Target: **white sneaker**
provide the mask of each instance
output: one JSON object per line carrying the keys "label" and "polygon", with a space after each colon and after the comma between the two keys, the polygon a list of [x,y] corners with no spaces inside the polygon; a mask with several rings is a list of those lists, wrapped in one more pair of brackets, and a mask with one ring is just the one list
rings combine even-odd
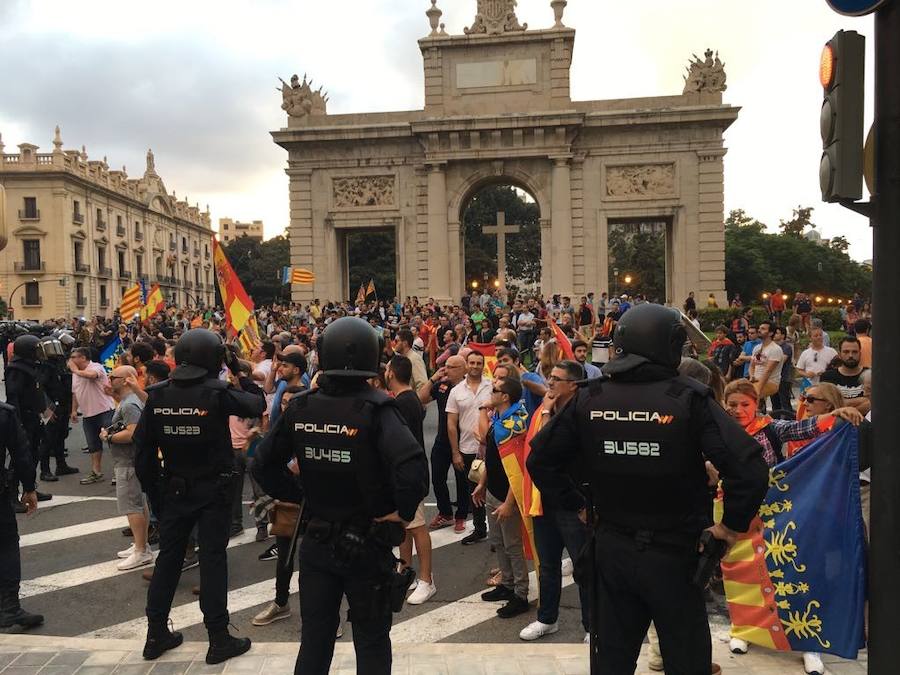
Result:
{"label": "white sneaker", "polygon": [[571,559],[563,559],[561,566],[561,572],[562,576],[569,576],[573,575],[574,567]]}
{"label": "white sneaker", "polygon": [[551,634],[555,633],[559,630],[558,623],[547,624],[540,621],[534,621],[520,631],[519,635],[520,639],[527,641],[532,641]]}
{"label": "white sneaker", "polygon": [[117,553],[117,557],[120,559],[125,559],[129,557],[133,554],[135,550],[135,546],[133,542],[127,549],[122,550]]}
{"label": "white sneaker", "polygon": [[419,605],[424,603],[436,594],[436,587],[434,583],[429,583],[419,579],[414,590],[406,600],[409,605]]}
{"label": "white sneaker", "polygon": [[810,652],[805,652],[803,655],[804,668],[807,675],[825,675],[825,667],[818,653]]}
{"label": "white sneaker", "polygon": [[749,649],[749,643],[743,640],[738,638],[732,637],[729,643],[729,648],[732,653],[737,654],[746,654]]}
{"label": "white sneaker", "polygon": [[127,558],[117,564],[117,570],[124,571],[135,569],[150,564],[154,563],[154,557],[152,553],[146,550],[143,552],[134,552]]}

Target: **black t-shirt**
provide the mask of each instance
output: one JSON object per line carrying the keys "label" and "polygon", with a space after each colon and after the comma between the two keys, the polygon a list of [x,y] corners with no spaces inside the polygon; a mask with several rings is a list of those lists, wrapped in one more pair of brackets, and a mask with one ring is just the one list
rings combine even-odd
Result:
{"label": "black t-shirt", "polygon": [[848,376],[840,373],[839,369],[831,369],[825,371],[820,378],[820,382],[827,382],[837,386],[845,400],[849,400],[864,397],[863,386],[861,380],[861,373],[868,369],[863,369],[860,374]]}
{"label": "black t-shirt", "polygon": [[509,483],[503,466],[500,457],[498,448],[491,428],[489,428],[487,434],[485,456],[485,463],[487,474],[487,489],[491,494],[495,498],[501,502],[505,501],[509,488]]}
{"label": "black t-shirt", "polygon": [[424,451],[423,423],[424,415],[424,410],[415,392],[411,390],[407,390],[397,395],[395,399],[403,418],[406,422],[412,433]]}
{"label": "black t-shirt", "polygon": [[448,432],[446,407],[450,392],[453,386],[449,381],[445,380],[440,382],[431,384],[430,396],[436,402],[438,414],[438,428],[434,443],[435,447],[450,447]]}

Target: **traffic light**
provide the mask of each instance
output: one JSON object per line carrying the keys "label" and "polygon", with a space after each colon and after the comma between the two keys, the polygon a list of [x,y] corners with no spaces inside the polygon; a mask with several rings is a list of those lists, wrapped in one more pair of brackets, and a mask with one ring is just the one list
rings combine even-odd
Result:
{"label": "traffic light", "polygon": [[820,118],[820,127],[823,144],[823,151],[819,171],[820,185],[823,202],[837,202],[843,200],[855,201],[862,198],[865,38],[854,31],[838,31],[823,49],[820,64],[820,81],[824,90],[824,97]]}

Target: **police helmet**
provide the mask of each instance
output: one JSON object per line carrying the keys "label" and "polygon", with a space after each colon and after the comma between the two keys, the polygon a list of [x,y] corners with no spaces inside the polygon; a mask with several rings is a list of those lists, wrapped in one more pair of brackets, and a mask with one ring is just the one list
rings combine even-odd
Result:
{"label": "police helmet", "polygon": [[36,335],[26,334],[16,338],[14,342],[13,355],[19,358],[31,360],[38,360],[38,345],[40,340]]}
{"label": "police helmet", "polygon": [[174,357],[176,365],[170,376],[172,380],[195,380],[210,376],[217,377],[224,359],[224,345],[217,334],[207,329],[201,328],[194,328],[184,333],[177,342],[174,348]]}
{"label": "police helmet", "polygon": [[645,303],[629,309],[617,323],[613,338],[615,357],[602,367],[604,374],[613,374],[625,372],[645,363],[649,363],[677,369],[681,360],[682,349],[687,337],[680,312],[675,309],[656,304]]}
{"label": "police helmet", "polygon": [[383,340],[374,329],[365,320],[355,317],[342,317],[332,322],[326,329],[318,341],[319,364],[322,371],[329,377],[366,378],[377,376]]}
{"label": "police helmet", "polygon": [[39,360],[45,360],[55,358],[63,358],[65,355],[65,351],[61,342],[57,337],[48,336],[41,338],[37,350]]}

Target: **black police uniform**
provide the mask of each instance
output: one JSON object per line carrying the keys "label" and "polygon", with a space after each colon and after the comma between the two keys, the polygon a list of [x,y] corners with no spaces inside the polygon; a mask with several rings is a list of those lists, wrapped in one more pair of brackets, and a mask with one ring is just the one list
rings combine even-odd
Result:
{"label": "black police uniform", "polygon": [[[634,672],[640,647],[651,620],[655,622],[667,674],[708,675],[711,665],[711,642],[702,589],[691,581],[699,562],[698,541],[703,530],[712,525],[712,505],[704,462],[707,457],[720,472],[726,497],[723,524],[736,532],[746,531],[767,490],[768,472],[759,445],[727,415],[704,386],[677,373],[684,333],[677,312],[658,306],[641,304],[623,315],[623,338],[630,333],[636,348],[622,350],[623,339],[616,340],[618,358],[604,367],[611,380],[592,380],[533,438],[527,466],[547,505],[578,511],[586,506],[585,493],[591,496],[594,519],[592,647],[592,672],[613,675]],[[583,494],[571,476],[574,465],[589,483]],[[645,344],[635,333],[646,325]],[[583,574],[586,560],[575,563]],[[664,343],[659,350],[652,347],[653,340]]]}
{"label": "black police uniform", "polygon": [[[347,595],[359,674],[389,675],[392,662],[390,640],[392,590],[396,610],[411,580],[397,579],[392,547],[400,543],[406,533],[400,523],[374,523],[374,519],[397,511],[403,520],[412,521],[417,507],[428,491],[428,466],[424,453],[393,403],[384,393],[374,390],[362,379],[378,365],[380,349],[375,332],[362,319],[341,318],[327,328],[320,341],[320,361],[324,374],[318,390],[295,397],[257,451],[251,471],[265,492],[276,498],[297,503],[304,501],[302,527],[306,530],[300,546],[301,647],[294,673],[301,675],[326,675],[331,664],[342,596]],[[365,365],[349,363],[342,371],[337,363],[353,355],[369,362]],[[285,467],[295,456],[300,467],[298,482]],[[333,350],[342,339],[346,335],[347,354],[334,354]]]}
{"label": "black police uniform", "polygon": [[23,487],[24,492],[33,492],[35,488],[35,468],[32,462],[28,440],[14,407],[0,402],[0,628],[6,628],[15,624],[27,627],[33,627],[43,622],[43,616],[29,614],[22,609],[19,603],[19,586],[21,579],[21,565],[16,517],[12,502],[15,497],[17,486],[11,483],[13,473],[7,469],[6,454],[11,456],[10,466]]}
{"label": "black police uniform", "polygon": [[66,356],[61,343],[55,339],[45,339],[40,342],[47,357],[37,364],[37,379],[47,398],[54,415],[45,425],[42,443],[39,454],[42,480],[54,480],[50,468],[50,456],[55,458],[57,470],[56,476],[77,473],[77,469],[68,466],[65,453],[65,443],[69,430],[69,419],[72,408],[72,374],[66,363]]}
{"label": "black police uniform", "polygon": [[[39,338],[33,335],[24,335],[17,338],[14,344],[14,352],[12,360],[5,370],[5,386],[7,403],[13,406],[16,410],[29,442],[30,460],[33,466],[37,466],[43,433],[41,416],[47,407],[47,401],[37,376],[37,353]],[[12,482],[11,497],[15,499],[17,484],[22,479],[18,478]]]}
{"label": "black police uniform", "polygon": [[[147,598],[148,640],[144,653],[145,658],[156,658],[164,651],[180,644],[182,635],[169,633],[166,625],[174,595],[181,573],[188,538],[194,526],[198,525],[201,583],[200,603],[210,640],[207,663],[218,662],[249,649],[249,640],[243,642],[245,648],[232,652],[234,639],[227,632],[229,617],[227,609],[227,547],[234,465],[228,420],[229,416],[259,417],[265,408],[264,396],[241,391],[217,378],[224,349],[216,335],[204,329],[194,329],[183,335],[175,349],[176,367],[170,380],[147,388],[148,398],[134,435],[137,450],[135,468],[145,492],[161,496],[160,550]],[[194,349],[185,353],[179,346]]]}

